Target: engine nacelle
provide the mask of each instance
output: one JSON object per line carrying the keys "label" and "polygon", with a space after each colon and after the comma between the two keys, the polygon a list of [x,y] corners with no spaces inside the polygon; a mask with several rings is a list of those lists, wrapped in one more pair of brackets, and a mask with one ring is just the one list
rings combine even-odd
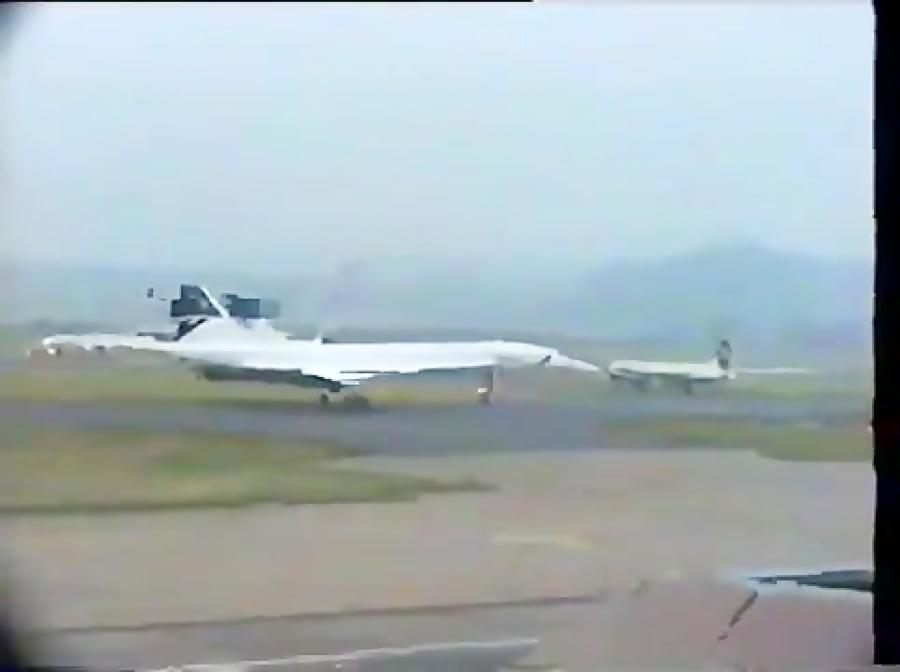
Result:
{"label": "engine nacelle", "polygon": [[256,379],[250,371],[222,366],[203,366],[197,368],[197,374],[199,378],[211,381],[251,381]]}

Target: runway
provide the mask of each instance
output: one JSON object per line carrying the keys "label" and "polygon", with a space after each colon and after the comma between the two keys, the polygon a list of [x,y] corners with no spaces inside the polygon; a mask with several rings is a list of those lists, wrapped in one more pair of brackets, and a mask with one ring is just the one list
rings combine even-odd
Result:
{"label": "runway", "polygon": [[[734,582],[698,578],[642,583],[622,592],[555,600],[536,600],[505,604],[449,607],[183,624],[163,624],[133,629],[47,632],[27,639],[39,664],[94,669],[160,670],[177,665],[223,665],[223,670],[333,670],[485,672],[496,670],[530,670],[534,672],[590,671],[595,669],[678,668],[864,669],[871,657],[871,598],[835,591],[788,589],[777,593]],[[213,672],[214,667],[198,667],[196,672]]]}
{"label": "runway", "polygon": [[0,402],[0,422],[26,422],[87,428],[136,428],[161,431],[211,431],[300,440],[324,440],[352,447],[368,454],[412,456],[468,454],[489,452],[588,451],[610,447],[602,428],[606,421],[667,415],[727,418],[746,418],[775,423],[832,423],[865,417],[865,411],[839,401],[775,400],[728,398],[683,399],[675,397],[622,398],[605,401],[602,405],[519,402],[498,402],[490,407],[456,405],[421,407],[373,408],[369,410],[321,409],[282,402],[246,404],[237,402],[117,404]]}
{"label": "runway", "polygon": [[[335,655],[351,651],[469,642],[504,642],[539,638],[549,643],[563,633],[569,638],[582,634],[596,617],[594,612],[605,596],[588,596],[584,598],[522,602],[498,605],[468,606],[329,615],[165,625],[118,631],[89,630],[49,633],[31,637],[30,642],[43,664],[76,664],[94,669],[144,669],[171,665],[288,658],[302,651],[304,655]],[[532,660],[530,669],[549,669],[562,652],[552,649],[541,652],[542,661]],[[459,665],[448,669],[462,670],[494,668]],[[570,660],[580,652],[568,651]]]}

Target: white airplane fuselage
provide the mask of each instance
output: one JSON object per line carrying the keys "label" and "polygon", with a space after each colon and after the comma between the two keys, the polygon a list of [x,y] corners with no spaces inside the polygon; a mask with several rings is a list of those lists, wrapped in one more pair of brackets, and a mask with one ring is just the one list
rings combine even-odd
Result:
{"label": "white airplane fuselage", "polygon": [[607,366],[607,371],[612,377],[627,378],[652,377],[668,377],[699,381],[713,381],[729,379],[734,376],[728,371],[723,369],[714,361],[706,363],[672,362],[655,362],[635,360],[618,360]]}
{"label": "white airplane fuselage", "polygon": [[716,357],[706,362],[668,362],[633,360],[617,360],[608,365],[607,373],[612,380],[629,382],[642,391],[655,383],[680,387],[684,391],[688,393],[692,392],[696,384],[731,380],[735,378],[735,371],[731,362],[732,351],[731,344],[726,340],[721,340],[716,353]]}
{"label": "white airplane fuselage", "polygon": [[[200,321],[177,339],[162,339],[149,336],[129,336],[110,334],[56,335],[42,340],[43,350],[55,354],[68,345],[91,350],[121,348],[166,354],[195,368],[202,377],[212,380],[251,380],[319,388],[332,392],[355,386],[376,377],[391,375],[408,375],[432,372],[483,371],[492,378],[494,369],[538,366],[561,367],[590,372],[600,371],[595,365],[569,358],[552,348],[526,343],[498,340],[463,342],[334,343],[321,339],[299,340],[265,325],[249,326],[232,319],[215,317]],[[494,384],[488,381],[478,392],[488,396]]]}
{"label": "white airplane fuselage", "polygon": [[62,348],[70,346],[93,351],[115,349],[162,353],[193,366],[203,377],[214,380],[252,380],[320,388],[332,392],[359,385],[375,377],[461,371],[484,371],[487,379],[477,392],[482,401],[488,401],[493,388],[494,370],[498,368],[520,368],[534,366],[561,367],[595,373],[600,371],[595,365],[566,357],[553,348],[526,343],[497,340],[465,342],[334,343],[323,338],[296,340],[271,326],[266,320],[247,320],[234,318],[205,287],[191,286],[205,300],[205,310],[181,320],[174,336],[108,334],[56,335],[43,339],[42,348],[50,354],[59,354]]}
{"label": "white airplane fuselage", "polygon": [[349,376],[358,375],[413,372],[424,370],[488,367],[515,368],[541,365],[597,370],[571,365],[575,361],[561,355],[555,349],[524,343],[503,341],[445,342],[330,343],[311,340],[249,340],[245,341],[228,340],[193,342],[160,342],[152,349],[203,363],[240,367],[248,360],[263,359],[271,370],[322,370],[338,372]]}

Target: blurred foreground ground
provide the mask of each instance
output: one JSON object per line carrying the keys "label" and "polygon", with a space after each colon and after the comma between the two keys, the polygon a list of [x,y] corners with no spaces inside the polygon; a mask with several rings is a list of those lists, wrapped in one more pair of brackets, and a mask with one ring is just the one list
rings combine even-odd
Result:
{"label": "blurred foreground ground", "polygon": [[[712,655],[713,649],[692,647],[677,633],[698,618],[697,628],[717,629],[747,599],[744,588],[671,588],[673,581],[781,569],[870,566],[872,479],[869,464],[793,464],[743,453],[624,451],[419,458],[377,457],[347,460],[352,468],[390,468],[391,472],[465,478],[475,476],[496,485],[496,491],[427,497],[415,503],[341,504],[317,507],[256,507],[243,510],[89,516],[8,518],[3,528],[30,628],[45,633],[41,640],[50,649],[67,644],[98,666],[206,661],[221,640],[225,659],[256,657],[268,646],[293,653],[326,652],[399,640],[456,641],[474,636],[545,637],[540,656],[558,657],[566,669],[581,669],[591,658],[624,664],[626,637],[609,637],[633,618],[664,618],[640,637],[632,655]],[[393,610],[533,601],[533,606],[479,611],[472,617],[392,617]],[[852,632],[852,662],[864,662],[868,643],[859,622],[867,613],[866,597],[855,595],[851,616],[838,616]],[[623,606],[622,598],[658,584],[676,591],[657,606]],[[822,608],[796,607],[811,614],[804,627],[832,633],[824,641],[841,641]],[[257,628],[232,637],[226,622],[250,624],[259,617],[280,622],[271,635]],[[302,614],[347,614],[347,620],[307,622]],[[209,640],[194,627],[180,629],[190,622],[207,622]],[[561,598],[578,598],[574,604],[538,605]],[[175,636],[178,646],[158,646]],[[353,618],[353,612],[385,611]],[[627,611],[612,617],[611,606]],[[718,630],[708,646],[718,646]]]}
{"label": "blurred foreground ground", "polygon": [[[45,431],[41,456],[20,444],[2,459],[19,492],[59,503],[54,514],[6,515],[0,533],[28,639],[45,662],[110,669],[248,660],[436,643],[536,638],[540,644],[524,665],[565,670],[725,667],[774,664],[783,669],[852,669],[870,659],[870,596],[844,591],[756,589],[734,578],[767,572],[870,567],[873,482],[865,425],[870,397],[865,385],[841,376],[735,386],[690,397],[668,394],[637,395],[580,378],[528,375],[505,377],[495,407],[475,407],[469,386],[390,386],[375,391],[376,406],[369,410],[317,409],[310,396],[289,388],[212,385],[171,369],[77,362],[12,366],[0,385],[0,422]],[[268,490],[296,474],[304,461],[290,451],[325,446],[329,488],[328,502],[362,498],[358,488],[373,481],[336,477],[333,473],[379,474],[422,491],[414,501],[389,501],[295,506],[259,503],[267,498],[244,496],[250,506],[202,508],[223,481],[235,489],[265,465]],[[174,482],[191,510],[115,511],[125,473],[162,503]],[[140,454],[159,466],[155,433],[164,433],[177,471],[151,483]],[[110,503],[103,514],[65,512],[72,495]],[[119,439],[78,445],[103,433],[120,436],[139,436],[141,451]],[[481,483],[490,487],[447,492],[446,483]],[[65,455],[68,493],[53,476]],[[42,493],[29,490],[39,474]]]}

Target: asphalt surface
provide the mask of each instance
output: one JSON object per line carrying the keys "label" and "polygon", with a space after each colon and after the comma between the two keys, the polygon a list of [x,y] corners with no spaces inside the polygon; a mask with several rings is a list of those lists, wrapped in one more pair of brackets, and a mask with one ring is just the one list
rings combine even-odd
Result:
{"label": "asphalt surface", "polygon": [[[386,611],[379,613],[356,613],[184,624],[160,625],[137,629],[64,631],[33,636],[27,641],[41,664],[76,665],[97,669],[143,669],[197,663],[217,663],[281,659],[299,655],[334,655],[353,651],[470,642],[501,642],[532,639],[545,640],[555,634],[572,635],[591,623],[602,597],[587,597],[576,599],[468,607]],[[551,669],[560,663],[560,652],[552,650],[531,658],[531,669]],[[468,670],[468,666],[460,665],[451,669]],[[569,658],[579,652],[570,651]]]}
{"label": "asphalt surface", "polygon": [[[87,428],[139,428],[174,431],[212,431],[280,438],[326,440],[390,458],[469,456],[491,453],[587,452],[616,447],[603,431],[606,421],[660,416],[746,418],[775,423],[829,423],[864,417],[867,409],[849,407],[845,401],[824,399],[755,399],[731,395],[687,397],[625,394],[598,403],[565,404],[500,401],[489,407],[459,405],[360,409],[332,408],[327,410],[281,402],[261,403],[226,402],[177,404],[0,402],[0,423],[26,422]],[[42,662],[107,669],[130,669],[203,662],[268,659],[305,654],[329,654],[382,647],[534,637],[541,642],[540,654],[527,660],[536,669],[592,669],[600,646],[597,634],[605,598],[597,596],[578,599],[513,603],[502,606],[344,614],[324,617],[270,618],[112,630],[71,629],[47,633],[31,641]],[[501,503],[511,521],[541,519],[535,512],[552,512],[552,502],[574,492],[589,492],[571,506],[576,513],[598,505],[596,479],[579,489],[566,485],[539,502],[530,490],[521,494],[521,507]],[[831,547],[831,538],[795,505],[776,505],[774,493],[787,493],[787,488],[758,491],[769,480],[740,474],[749,489],[741,498],[770,503],[795,515],[788,527],[800,529],[820,546],[817,556]],[[645,527],[654,519],[665,528],[658,538],[668,538],[672,529],[687,529],[681,521],[666,519],[666,509],[646,511],[659,484],[653,479],[646,494],[628,485],[629,501],[641,509],[634,514]],[[620,502],[599,520],[597,538],[617,548],[613,538],[619,524],[632,545],[641,526],[611,517],[624,505]],[[743,531],[731,540],[726,526],[720,545],[735,546],[748,535],[743,529],[766,530],[759,548],[779,548],[767,517],[734,524]],[[458,506],[465,521],[489,518],[484,504],[449,499],[432,501],[432,507]],[[692,506],[686,495],[662,492],[658,498],[689,508],[688,521],[710,512],[707,498]],[[253,528],[291,530],[290,536],[300,536],[311,528],[309,521],[290,521],[285,525],[261,522]],[[98,586],[115,586],[113,563],[99,562]],[[556,555],[575,555],[553,572],[572,574],[582,551],[556,549]],[[110,531],[110,548],[119,554],[128,549],[123,529]],[[719,483],[706,464],[688,467],[688,474],[699,468],[708,485]],[[378,517],[395,538],[402,525],[385,514]],[[423,517],[447,532],[456,528],[434,513]],[[84,584],[68,562],[65,574],[70,573],[75,596]],[[422,559],[425,536],[412,527],[411,536]],[[264,583],[278,585],[269,557]],[[376,574],[379,566],[370,556],[363,575]],[[529,557],[550,557],[552,548],[531,550]],[[162,531],[171,538],[179,528],[167,521]],[[550,513],[542,528],[551,529],[556,519]],[[560,521],[574,520],[571,511],[562,511]],[[360,512],[366,530],[376,524]],[[384,546],[364,543],[369,554]],[[463,544],[452,546],[459,562]],[[821,484],[811,482],[808,491],[822,490]],[[58,583],[63,577],[55,570],[49,574]],[[411,516],[429,504],[418,503]],[[711,515],[703,524],[711,527],[715,517]],[[616,554],[601,548],[602,558]],[[144,576],[153,577],[151,561]],[[340,542],[332,531],[329,544]],[[298,559],[294,566],[311,568]],[[596,566],[589,557],[583,566]],[[405,461],[391,458],[392,466]],[[757,558],[749,551],[741,557]]]}
{"label": "asphalt surface", "polygon": [[16,421],[85,428],[135,428],[169,431],[211,431],[300,440],[327,440],[374,454],[411,456],[430,455],[439,456],[487,452],[582,451],[610,447],[603,430],[605,421],[666,415],[729,418],[747,418],[776,423],[829,423],[862,416],[859,410],[829,401],[739,399],[733,398],[624,397],[599,406],[498,402],[489,407],[473,406],[403,407],[360,409],[300,407],[282,402],[249,405],[240,403],[192,404],[38,403],[0,402],[0,423]]}
{"label": "asphalt surface", "polygon": [[[299,440],[323,440],[349,446],[370,454],[410,456],[471,454],[488,452],[581,451],[613,447],[603,433],[604,422],[665,416],[755,420],[760,422],[829,424],[864,420],[870,412],[866,401],[837,397],[764,398],[703,391],[692,397],[662,393],[639,394],[626,388],[604,398],[572,402],[511,400],[500,394],[490,407],[454,404],[351,408],[336,400],[329,409],[277,400],[222,400],[184,403],[176,402],[121,403],[111,402],[37,402],[0,400],[0,424],[15,421],[84,428],[132,428],[162,431],[210,431]],[[20,359],[0,356],[0,374],[27,365]]]}
{"label": "asphalt surface", "polygon": [[[201,662],[230,664],[228,670],[317,670],[486,672],[490,670],[572,671],[603,669],[867,669],[872,656],[871,599],[843,592],[814,589],[765,590],[746,585],[704,579],[678,580],[659,583],[643,582],[624,592],[567,599],[474,606],[180,624],[161,624],[140,628],[46,633],[28,640],[40,663],[85,666],[95,670],[150,669]],[[310,664],[310,657],[343,654],[341,662]],[[399,651],[430,650],[430,655],[397,656]]]}

